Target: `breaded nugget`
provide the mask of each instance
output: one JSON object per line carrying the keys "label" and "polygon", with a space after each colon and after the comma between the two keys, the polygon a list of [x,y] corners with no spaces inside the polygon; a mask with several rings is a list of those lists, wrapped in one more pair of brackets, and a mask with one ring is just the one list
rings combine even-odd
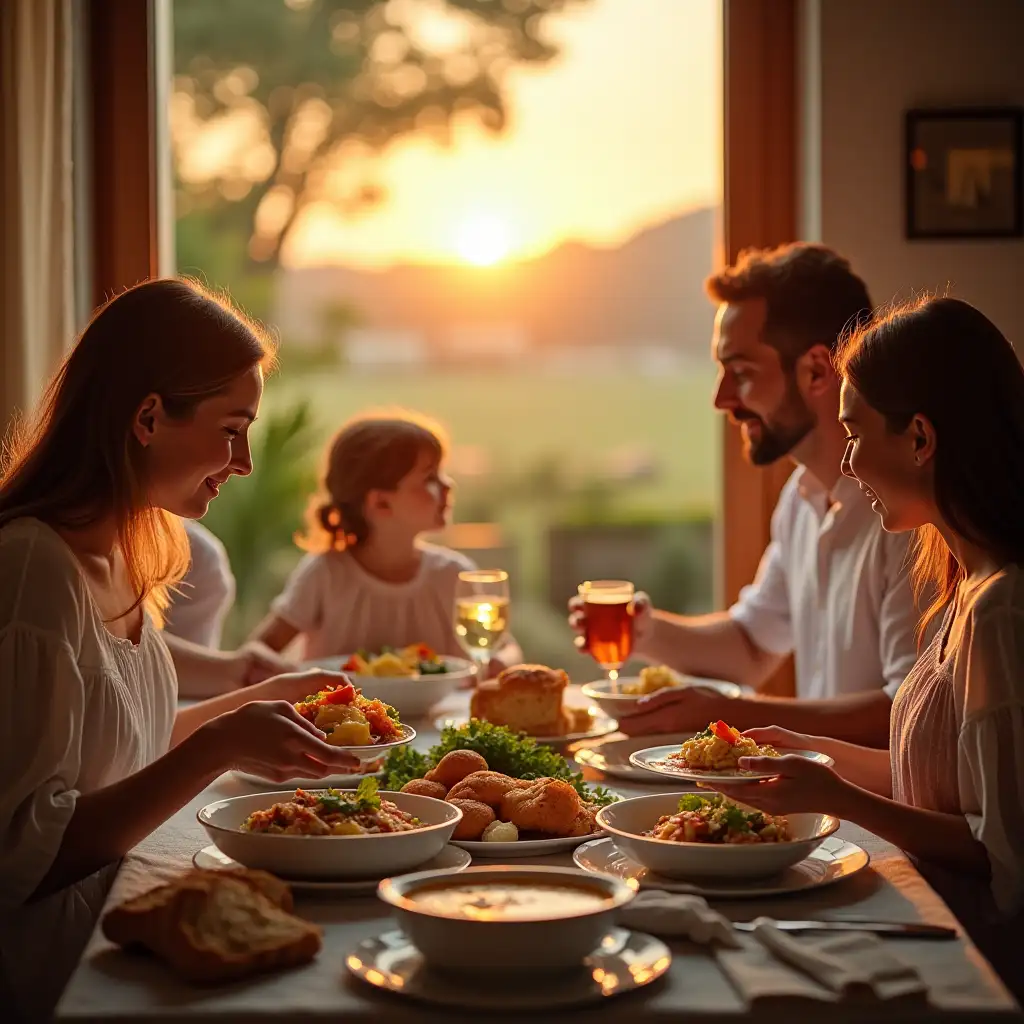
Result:
{"label": "breaded nugget", "polygon": [[552,779],[541,779],[524,788],[511,788],[500,803],[500,817],[513,823],[522,831],[539,831],[555,836],[566,836],[570,833],[582,808],[582,803],[575,789],[568,782]]}
{"label": "breaded nugget", "polygon": [[589,805],[584,804],[568,832],[568,836],[577,837],[585,836],[590,834],[597,830],[597,826],[594,809]]}
{"label": "breaded nugget", "polygon": [[450,789],[448,795],[449,799],[475,800],[493,807],[497,808],[508,791],[516,787],[519,781],[497,772],[489,771],[479,771],[471,774]]}
{"label": "breaded nugget", "polygon": [[463,816],[457,825],[452,837],[456,840],[471,841],[479,840],[485,828],[497,819],[495,811],[488,805],[475,800],[459,799],[455,799],[447,801],[462,810]]}
{"label": "breaded nugget", "polygon": [[411,780],[402,787],[401,792],[432,797],[437,799],[444,800],[447,794],[447,788],[439,782],[435,781],[430,781],[425,778]]}
{"label": "breaded nugget", "polygon": [[454,750],[445,755],[434,768],[424,775],[427,780],[440,783],[448,789],[460,782],[469,775],[479,771],[488,771],[488,765],[485,759],[477,752],[470,750]]}

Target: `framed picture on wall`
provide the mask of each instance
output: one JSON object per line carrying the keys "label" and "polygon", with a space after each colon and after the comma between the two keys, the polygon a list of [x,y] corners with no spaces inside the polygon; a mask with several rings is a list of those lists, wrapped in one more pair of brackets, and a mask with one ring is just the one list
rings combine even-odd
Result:
{"label": "framed picture on wall", "polygon": [[1024,142],[1024,107],[909,110],[906,115],[905,173],[906,201],[906,234],[909,239],[986,239],[1024,236]]}

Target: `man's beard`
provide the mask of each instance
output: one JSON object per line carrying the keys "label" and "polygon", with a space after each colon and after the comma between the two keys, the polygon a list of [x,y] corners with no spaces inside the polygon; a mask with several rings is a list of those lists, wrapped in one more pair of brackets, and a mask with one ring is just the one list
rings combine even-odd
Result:
{"label": "man's beard", "polygon": [[764,419],[744,410],[734,411],[733,417],[740,422],[753,421],[760,425],[760,434],[755,438],[748,433],[744,435],[744,453],[749,462],[756,466],[767,466],[789,454],[810,432],[816,425],[816,418],[798,394],[791,391],[784,406],[771,427]]}

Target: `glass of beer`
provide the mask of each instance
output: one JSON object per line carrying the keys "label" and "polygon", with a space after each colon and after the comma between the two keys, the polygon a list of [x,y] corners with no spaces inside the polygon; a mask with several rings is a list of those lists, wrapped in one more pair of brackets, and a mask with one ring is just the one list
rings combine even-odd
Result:
{"label": "glass of beer", "polygon": [[508,573],[502,570],[474,570],[459,573],[455,595],[454,623],[456,636],[460,645],[478,666],[478,680],[484,679],[489,661],[504,639],[508,628],[509,606],[509,592]]}
{"label": "glass of beer", "polygon": [[582,646],[602,667],[610,680],[617,680],[620,669],[632,653],[634,638],[634,586],[631,582],[619,580],[586,581],[579,585],[578,592],[584,602],[585,628]]}

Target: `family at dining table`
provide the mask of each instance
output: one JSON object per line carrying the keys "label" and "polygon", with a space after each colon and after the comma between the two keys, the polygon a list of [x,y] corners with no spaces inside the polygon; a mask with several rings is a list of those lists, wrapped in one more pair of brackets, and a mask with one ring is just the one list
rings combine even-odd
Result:
{"label": "family at dining table", "polygon": [[[229,477],[252,472],[248,437],[274,357],[264,332],[224,300],[187,281],[157,280],[130,288],[98,310],[60,367],[36,412],[11,435],[0,475],[0,995],[28,1016],[51,1010],[91,931],[120,858],[228,768],[276,779],[321,777],[353,767],[352,756],[329,744],[291,703],[338,676],[321,670],[293,671],[295,651],[307,659],[416,640],[455,654],[451,609],[456,578],[472,562],[422,538],[445,524],[451,501],[442,430],[418,416],[385,412],[347,422],[332,440],[299,542],[306,554],[250,640],[235,652],[215,649],[233,583],[222,547],[196,524]],[[677,617],[637,599],[635,625],[639,654],[697,676],[731,679],[757,689],[791,652],[796,662],[796,697],[726,696],[698,686],[655,693],[619,724],[628,733],[687,731],[722,717],[762,742],[829,753],[835,768],[783,755],[753,801],[766,812],[823,811],[857,822],[914,856],[1011,987],[1024,895],[1024,523],[1016,504],[1024,490],[1024,371],[1010,343],[980,310],[954,298],[929,298],[879,312],[846,259],[820,245],[798,244],[746,254],[706,283],[718,311],[712,348],[720,370],[714,404],[740,425],[749,461],[762,466],[787,457],[798,466],[782,492],[758,575],[728,612]],[[491,671],[523,659],[513,640],[497,653]],[[583,607],[572,606],[571,623],[582,629]],[[205,698],[179,710],[179,694]]]}

